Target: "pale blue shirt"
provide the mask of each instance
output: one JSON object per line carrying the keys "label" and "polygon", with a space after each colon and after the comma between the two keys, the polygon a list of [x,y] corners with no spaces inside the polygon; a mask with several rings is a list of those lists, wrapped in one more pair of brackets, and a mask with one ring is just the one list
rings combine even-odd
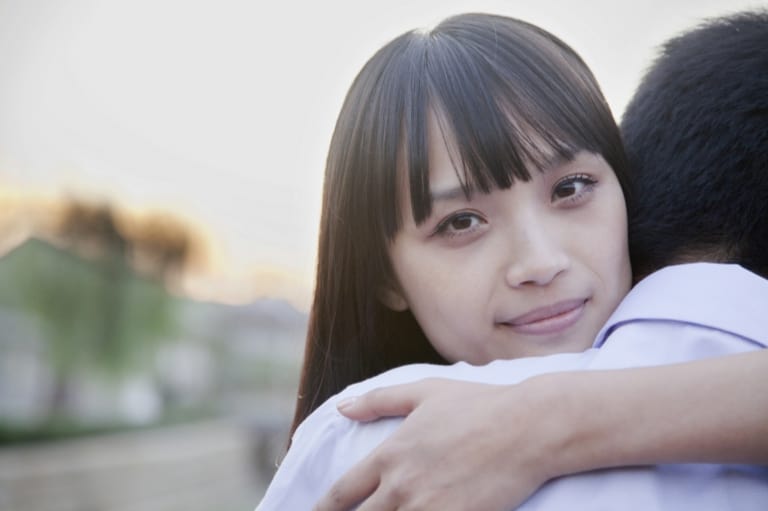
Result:
{"label": "pale blue shirt", "polygon": [[[402,418],[389,418],[370,423],[359,423],[346,419],[337,412],[336,403],[345,397],[359,395],[371,389],[433,377],[447,378],[495,384],[514,384],[534,375],[562,371],[634,367],[674,363],[757,350],[768,346],[768,282],[736,265],[697,263],[667,267],[649,276],[632,289],[598,335],[593,348],[581,353],[498,361],[482,366],[459,363],[449,366],[418,364],[400,367],[351,386],[330,399],[311,414],[296,431],[289,449],[257,510],[309,510],[338,478],[382,442],[402,422]],[[744,510],[768,511],[768,472],[764,467],[704,464],[678,464],[596,471],[560,478],[546,484],[519,508],[525,510],[634,510],[643,511],[693,509],[700,511]]]}

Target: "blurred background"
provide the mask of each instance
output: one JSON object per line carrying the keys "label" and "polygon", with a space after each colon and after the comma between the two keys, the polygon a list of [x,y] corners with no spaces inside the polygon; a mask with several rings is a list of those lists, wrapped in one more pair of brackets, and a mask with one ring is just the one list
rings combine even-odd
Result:
{"label": "blurred background", "polygon": [[468,11],[492,12],[523,18],[552,31],[574,47],[592,67],[618,118],[659,43],[702,19],[768,3],[731,0],[625,1],[499,1],[439,0],[370,2],[349,0],[274,2],[223,0],[0,0],[0,511],[247,510],[255,507],[283,452],[297,384],[311,292],[324,158],[337,112],[353,76],[376,49],[406,29],[430,26],[448,15]]}

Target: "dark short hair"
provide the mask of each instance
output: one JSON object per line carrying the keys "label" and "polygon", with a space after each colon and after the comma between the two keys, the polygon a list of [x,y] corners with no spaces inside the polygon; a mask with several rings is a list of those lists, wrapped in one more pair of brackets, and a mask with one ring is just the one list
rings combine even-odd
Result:
{"label": "dark short hair", "polygon": [[377,299],[377,290],[393,278],[387,248],[403,222],[399,182],[407,176],[414,219],[419,224],[430,212],[427,118],[430,112],[436,112],[444,134],[453,138],[460,153],[459,178],[467,194],[511,187],[515,179],[530,180],[529,168],[546,165],[552,156],[566,159],[583,150],[602,155],[623,183],[627,183],[626,163],[617,126],[591,72],[576,53],[553,35],[523,21],[491,15],[467,14],[450,18],[428,32],[410,31],[388,43],[369,60],[351,86],[337,122],[326,165],[316,284],[294,427],[320,403],[349,384],[405,363],[442,362],[410,312],[392,312]]}
{"label": "dark short hair", "polygon": [[629,234],[633,268],[637,274],[646,274],[667,264],[694,259],[737,263],[764,276],[768,276],[768,13],[764,11],[738,14],[710,21],[666,43],[626,109],[621,126],[630,164],[635,201],[630,209]]}

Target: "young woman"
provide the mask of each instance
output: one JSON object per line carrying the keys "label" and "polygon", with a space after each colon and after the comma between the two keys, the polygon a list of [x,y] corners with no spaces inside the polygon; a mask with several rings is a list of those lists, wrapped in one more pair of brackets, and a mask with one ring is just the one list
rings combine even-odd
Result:
{"label": "young woman", "polygon": [[[343,107],[331,145],[326,176],[317,285],[294,429],[322,402],[351,383],[403,363],[461,361],[482,364],[498,359],[584,351],[631,285],[626,237],[626,164],[617,128],[592,76],[576,54],[556,38],[524,22],[491,16],[467,15],[447,20],[429,33],[409,33],[391,42],[372,58],[355,81]],[[472,494],[472,509],[504,509],[517,503],[551,476],[622,463],[593,456],[586,448],[586,454],[565,452],[558,468],[538,467],[511,491]],[[544,386],[512,387],[501,400],[463,386],[452,397],[466,397],[473,410],[515,408],[543,412],[532,403],[553,403],[552,379]],[[381,487],[378,480],[343,486],[335,492],[335,504],[326,500],[319,507],[344,509]],[[410,494],[396,491],[365,501],[365,509],[430,508],[396,499]],[[666,460],[658,445],[645,446],[643,462]],[[274,488],[262,505],[269,510],[279,492],[303,493],[301,488]],[[461,508],[461,499],[443,498],[440,509]],[[597,386],[627,384],[627,380],[601,378]],[[545,449],[529,450],[522,460],[536,460]],[[311,431],[302,437],[300,450],[312,445]],[[530,444],[549,440],[546,434],[536,434]],[[592,417],[569,417],[594,426]],[[321,487],[326,483],[302,480],[300,484]],[[672,413],[662,407],[656,415]],[[726,459],[734,453],[718,451]]]}

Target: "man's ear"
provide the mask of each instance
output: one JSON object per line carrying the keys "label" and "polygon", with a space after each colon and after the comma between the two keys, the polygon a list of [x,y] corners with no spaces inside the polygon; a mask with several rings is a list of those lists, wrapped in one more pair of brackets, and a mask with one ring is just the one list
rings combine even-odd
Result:
{"label": "man's ear", "polygon": [[377,293],[377,296],[380,302],[390,309],[397,312],[403,312],[409,308],[407,301],[397,285],[387,284],[380,287]]}

